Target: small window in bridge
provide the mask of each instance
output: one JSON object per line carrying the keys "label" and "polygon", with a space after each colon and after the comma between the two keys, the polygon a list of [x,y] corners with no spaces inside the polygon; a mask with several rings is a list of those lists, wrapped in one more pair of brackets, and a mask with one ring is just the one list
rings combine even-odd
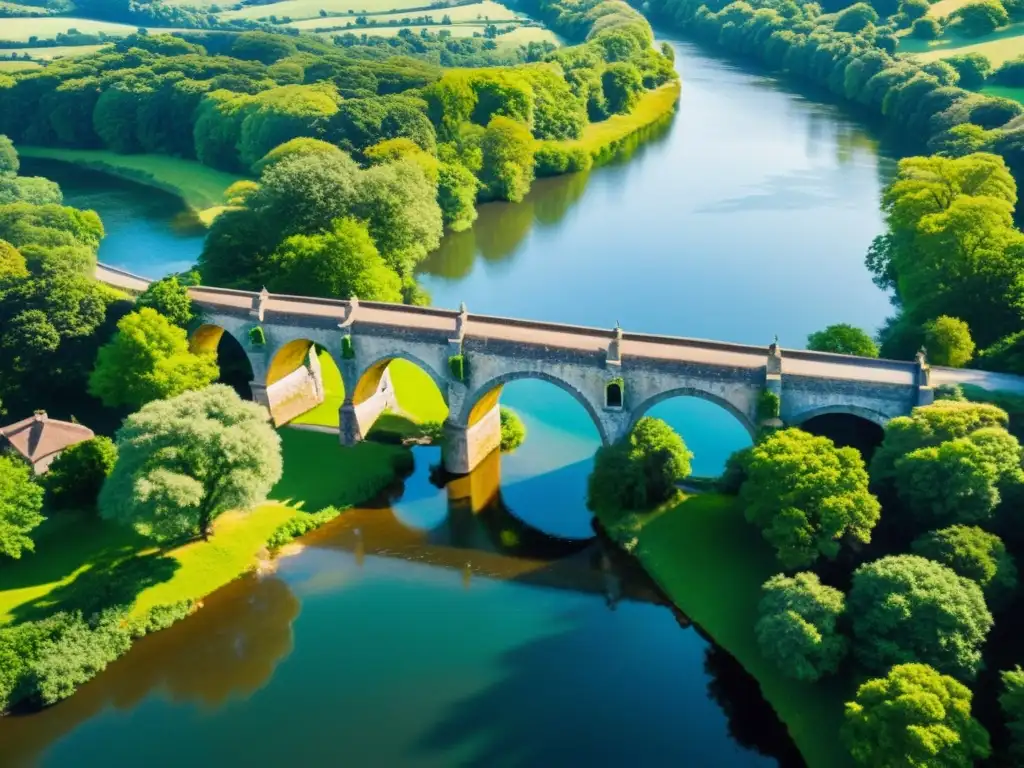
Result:
{"label": "small window in bridge", "polygon": [[611,408],[622,408],[622,387],[620,383],[613,381],[608,384],[606,388],[606,407]]}

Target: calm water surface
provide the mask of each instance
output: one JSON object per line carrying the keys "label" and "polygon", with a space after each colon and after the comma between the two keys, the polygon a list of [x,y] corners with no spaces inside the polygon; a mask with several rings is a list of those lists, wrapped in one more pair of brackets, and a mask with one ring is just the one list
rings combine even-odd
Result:
{"label": "calm water surface", "polygon": [[[598,433],[572,397],[545,382],[518,381],[506,386],[502,401],[520,411],[529,432],[524,447],[443,490],[428,481],[433,449],[416,449],[417,467],[390,504],[345,516],[312,537],[305,551],[281,561],[277,574],[242,580],[209,599],[198,615],[148,639],[70,700],[36,716],[0,720],[0,755],[45,765],[297,764],[410,765],[767,765],[792,762],[792,748],[752,683],[732,661],[658,601],[647,583],[595,544],[583,497]],[[467,304],[472,311],[746,342],[802,346],[808,333],[838,321],[874,328],[886,317],[888,299],[872,285],[862,261],[871,238],[881,230],[878,193],[894,170],[894,152],[850,114],[675,41],[684,92],[676,119],[627,160],[586,174],[538,182],[523,205],[488,204],[472,231],[449,236],[423,266],[421,278],[439,306]],[[202,234],[189,226],[179,201],[143,187],[48,164],[44,172],[62,183],[68,203],[98,209],[108,229],[101,260],[153,277],[187,267],[201,251]],[[749,437],[730,415],[703,401],[680,397],[652,411],[678,428],[695,454],[694,473],[710,476]]]}

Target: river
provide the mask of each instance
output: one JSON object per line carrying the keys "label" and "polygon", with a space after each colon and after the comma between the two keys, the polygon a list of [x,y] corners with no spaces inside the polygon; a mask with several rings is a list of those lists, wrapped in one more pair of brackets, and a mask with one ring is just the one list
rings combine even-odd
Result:
{"label": "river", "polygon": [[[68,701],[37,715],[0,721],[3,753],[45,765],[299,764],[412,765],[749,765],[796,764],[789,741],[746,673],[655,597],[647,582],[594,544],[582,496],[598,436],[573,398],[545,382],[518,381],[506,386],[502,401],[520,411],[529,432],[524,447],[487,468],[502,490],[500,509],[478,510],[428,482],[431,449],[416,449],[416,470],[383,506],[346,515],[311,537],[302,553],[282,559],[275,574],[241,580],[209,599],[199,614],[147,639]],[[466,304],[472,311],[746,342],[803,346],[808,333],[839,321],[875,329],[888,313],[888,298],[872,284],[862,261],[870,240],[882,229],[878,194],[895,169],[896,150],[850,113],[670,37],[684,82],[676,119],[627,158],[586,174],[539,181],[522,205],[487,204],[471,231],[448,236],[422,267],[421,279],[439,306]],[[107,263],[154,277],[191,264],[202,248],[202,235],[185,225],[180,200],[131,184],[49,163],[26,162],[26,171],[59,180],[68,203],[98,209],[109,231],[99,255]],[[693,451],[695,474],[715,475],[729,453],[750,440],[735,419],[708,402],[679,397],[651,411],[673,424]]]}

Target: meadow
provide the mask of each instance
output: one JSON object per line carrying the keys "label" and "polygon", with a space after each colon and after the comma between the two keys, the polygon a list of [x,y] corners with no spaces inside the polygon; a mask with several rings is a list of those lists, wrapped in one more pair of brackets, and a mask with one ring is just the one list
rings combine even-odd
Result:
{"label": "meadow", "polygon": [[413,9],[427,9],[430,4],[429,0],[284,0],[278,2],[261,5],[248,6],[240,9],[220,12],[219,17],[225,19],[250,19],[254,20],[267,19],[274,15],[279,19],[287,17],[293,20],[311,19],[323,16],[322,10],[329,16],[350,14],[387,13]]}

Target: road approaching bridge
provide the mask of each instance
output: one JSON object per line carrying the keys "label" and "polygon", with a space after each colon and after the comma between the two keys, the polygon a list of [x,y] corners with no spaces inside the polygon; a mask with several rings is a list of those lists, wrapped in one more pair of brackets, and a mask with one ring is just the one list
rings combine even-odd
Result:
{"label": "road approaching bridge", "polygon": [[[202,314],[202,323],[191,335],[193,349],[215,351],[226,332],[244,349],[251,366],[253,399],[267,406],[276,424],[286,423],[325,400],[316,347],[326,350],[339,366],[346,390],[339,416],[341,443],[359,442],[384,410],[398,407],[386,368],[395,358],[411,361],[431,376],[447,403],[445,465],[456,474],[469,472],[499,445],[500,435],[499,397],[503,384],[521,378],[544,379],[570,393],[590,415],[604,444],[624,436],[636,421],[659,402],[682,394],[715,402],[733,414],[753,436],[761,422],[777,419],[792,426],[824,414],[847,413],[880,425],[934,399],[934,385],[960,382],[1024,393],[1024,378],[962,369],[930,368],[921,357],[913,361],[886,360],[695,339],[482,315],[452,310],[353,300],[346,301],[203,287],[190,288],[192,300]],[[146,279],[100,264],[97,279],[136,294],[149,283]],[[766,413],[765,391],[778,395],[780,413]]]}

